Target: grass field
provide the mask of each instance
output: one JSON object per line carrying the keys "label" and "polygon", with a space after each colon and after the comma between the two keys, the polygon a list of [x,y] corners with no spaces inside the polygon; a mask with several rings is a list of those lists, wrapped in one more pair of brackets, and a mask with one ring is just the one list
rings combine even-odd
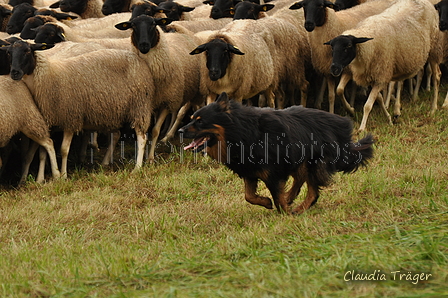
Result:
{"label": "grass field", "polygon": [[[243,194],[243,182],[226,168],[201,155],[195,156],[178,149],[151,165],[145,165],[139,173],[131,174],[132,164],[119,165],[117,169],[73,169],[67,180],[50,181],[42,185],[30,181],[17,189],[3,188],[0,194],[0,297],[448,297],[448,111],[439,110],[434,117],[429,117],[429,95],[424,95],[417,103],[403,102],[402,116],[398,124],[390,127],[376,105],[367,128],[376,137],[375,156],[369,167],[349,175],[337,174],[331,186],[323,190],[318,203],[302,216],[289,216],[246,203]],[[354,120],[359,123],[361,115],[359,111]],[[269,194],[263,185],[261,193]],[[303,190],[296,203],[303,199]]]}

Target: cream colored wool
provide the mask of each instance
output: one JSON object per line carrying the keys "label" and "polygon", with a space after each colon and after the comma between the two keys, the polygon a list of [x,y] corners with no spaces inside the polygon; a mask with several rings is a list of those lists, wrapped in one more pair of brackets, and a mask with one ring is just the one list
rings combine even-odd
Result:
{"label": "cream colored wool", "polygon": [[[53,178],[58,178],[60,175],[57,165],[53,142],[50,137],[49,128],[33,100],[33,98],[25,84],[21,81],[14,81],[8,76],[0,76],[0,112],[1,116],[0,133],[0,147],[4,147],[15,134],[21,132],[26,136],[45,148],[50,156]],[[32,155],[27,157],[24,164],[22,176],[22,182],[28,174],[28,170],[35,151]],[[43,182],[44,176],[42,167],[36,180],[38,182]]]}
{"label": "cream colored wool", "polygon": [[[356,37],[366,37],[374,39],[357,45],[357,54],[355,58],[349,65],[354,81],[360,86],[371,86],[372,90],[364,108],[364,115],[361,123],[360,130],[365,129],[368,116],[377,95],[390,81],[400,81],[415,76],[424,66],[429,56],[432,46],[438,35],[438,20],[437,13],[432,4],[425,0],[396,0],[393,5],[380,14],[368,18],[359,24],[356,28],[344,31],[342,35],[352,35]],[[390,115],[384,110],[389,119]],[[384,106],[381,100],[382,108]]]}
{"label": "cream colored wool", "polygon": [[[72,134],[86,129],[87,130],[112,131],[120,128],[123,123],[129,123],[135,130],[138,138],[139,148],[137,157],[136,168],[141,167],[143,156],[143,147],[146,140],[145,134],[149,126],[153,108],[154,86],[152,78],[146,64],[132,52],[128,51],[111,49],[102,49],[70,57],[64,57],[72,54],[74,49],[70,49],[65,53],[47,54],[43,51],[36,51],[36,67],[32,75],[25,75],[23,79],[31,91],[38,106],[48,125],[59,127],[69,136],[68,144],[63,142],[64,149],[60,151],[67,156]],[[83,46],[96,46],[85,44],[77,45],[71,42],[72,48],[77,49]],[[64,160],[61,169],[62,175],[66,174],[66,160]]]}
{"label": "cream colored wool", "polygon": [[170,113],[177,113],[181,107],[187,103],[191,103],[194,105],[199,105],[203,103],[203,97],[199,91],[199,84],[200,80],[199,71],[199,57],[189,55],[189,52],[194,49],[198,45],[191,36],[178,33],[165,33],[157,25],[157,30],[159,37],[158,43],[145,54],[141,53],[137,48],[133,47],[134,52],[146,63],[149,69],[149,75],[153,77],[156,90],[154,98],[154,110],[158,109],[160,111],[157,118],[156,124],[152,131],[152,141],[149,156],[149,162],[154,160],[156,142],[160,132],[160,128],[166,116]]}
{"label": "cream colored wool", "polygon": [[260,93],[264,93],[272,107],[274,103],[274,98],[273,91],[276,89],[278,80],[275,78],[274,61],[269,46],[264,39],[269,39],[270,32],[266,30],[257,32],[251,29],[250,25],[255,23],[249,22],[238,22],[230,24],[228,28],[226,27],[209,35],[208,39],[204,43],[211,41],[214,39],[219,38],[232,45],[238,48],[245,55],[240,55],[232,54],[225,76],[215,81],[211,81],[209,75],[209,71],[206,66],[206,54],[204,53],[197,55],[201,57],[201,92],[208,97],[208,103],[219,94],[226,91],[229,97],[241,102],[244,99],[248,99]]}

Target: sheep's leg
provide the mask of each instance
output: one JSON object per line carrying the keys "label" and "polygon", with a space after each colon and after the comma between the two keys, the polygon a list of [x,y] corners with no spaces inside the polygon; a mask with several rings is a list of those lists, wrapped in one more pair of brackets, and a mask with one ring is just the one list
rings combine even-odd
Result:
{"label": "sheep's leg", "polygon": [[393,91],[394,91],[395,87],[395,81],[390,81],[388,85],[387,94],[385,102],[385,105],[388,110],[390,103]]}
{"label": "sheep's leg", "polygon": [[157,118],[156,122],[152,130],[152,138],[149,155],[148,160],[151,164],[154,161],[155,157],[155,149],[159,135],[160,131],[160,129],[165,119],[170,112],[169,110],[165,108],[160,113]]}
{"label": "sheep's leg", "polygon": [[268,88],[264,93],[264,94],[266,97],[268,105],[271,108],[275,108],[275,95],[272,88]]}
{"label": "sheep's leg", "polygon": [[174,136],[186,113],[190,108],[191,106],[191,102],[187,102],[184,106],[183,105],[177,114],[177,115],[176,119],[174,123],[171,127],[170,129],[165,136],[165,137],[160,141],[165,143],[169,140],[174,137]]}
{"label": "sheep's leg", "polygon": [[74,134],[75,133],[71,132],[64,131],[63,135],[63,139],[60,150],[62,162],[61,160],[61,176],[64,178],[68,177],[67,176],[67,170],[68,156],[72,139]]}
{"label": "sheep's leg", "polygon": [[[393,117],[395,122],[401,115],[401,92],[403,88],[403,81],[398,81],[397,84],[397,92],[395,100]],[[387,106],[386,109],[387,111]]]}
{"label": "sheep's leg", "polygon": [[[38,145],[42,146],[47,152],[49,156],[50,160],[50,164],[53,178],[56,179],[60,177],[61,173],[58,168],[56,156],[52,139],[48,137],[44,138],[35,135],[31,132],[27,131],[23,133],[29,138],[35,142],[32,146],[28,151],[27,157],[30,164],[37,149]],[[73,137],[73,133],[68,133],[64,132],[64,136],[63,141],[61,147],[61,153],[64,162],[64,153],[66,151],[65,158],[65,174],[66,172],[66,166],[68,151],[72,137]],[[46,155],[41,152],[40,155],[40,163],[38,175],[36,181],[39,182],[43,182],[44,178],[44,174]],[[68,141],[68,149],[65,151],[65,147],[63,147]],[[29,169],[29,164],[27,165],[28,169]],[[25,176],[26,179],[27,172]],[[68,135],[66,138],[66,134]]]}
{"label": "sheep's leg", "polygon": [[444,102],[442,106],[443,109],[448,109],[448,91],[447,94],[445,98]]}
{"label": "sheep's leg", "polygon": [[350,102],[349,100],[350,106],[354,108],[355,102],[357,91],[357,86],[353,80],[351,82],[350,91],[351,89],[350,96]]}
{"label": "sheep's leg", "polygon": [[[412,102],[415,102],[417,100],[419,93],[419,91],[421,84],[423,76],[423,69],[419,71],[416,77],[417,78],[416,81],[413,91]],[[410,80],[412,80],[411,78]]]}
{"label": "sheep's leg", "polygon": [[109,144],[105,155],[102,161],[102,166],[106,166],[112,163],[113,163],[113,153],[116,146],[120,138],[121,134],[122,133],[118,130],[114,130],[113,132],[110,132],[109,139]]}
{"label": "sheep's leg", "polygon": [[135,167],[133,171],[134,172],[138,171],[142,166],[143,162],[144,151],[147,139],[146,132],[142,130],[138,129],[135,129],[135,130],[137,137],[137,152],[136,163]]}
{"label": "sheep's leg", "polygon": [[6,165],[9,159],[10,153],[11,155],[12,147],[13,147],[11,142],[8,142],[6,146],[2,148],[0,148],[0,177],[1,177],[4,171],[4,165]]}
{"label": "sheep's leg", "polygon": [[[350,82],[351,78],[351,75],[347,74],[344,73],[341,78],[339,83],[337,87],[337,93],[341,100],[346,110],[352,115],[354,115],[354,109],[347,101],[345,97],[345,93],[344,93],[346,85]],[[334,113],[334,108],[333,111]]]}
{"label": "sheep's leg", "polygon": [[[363,117],[360,125],[359,132],[363,131],[365,130],[367,121],[370,113],[372,109],[373,105],[377,99],[381,90],[382,90],[382,86],[380,85],[374,85],[372,89],[364,106]],[[381,96],[381,104],[387,114],[388,114],[387,109],[385,109],[384,102]],[[390,114],[389,117],[390,119]]]}
{"label": "sheep's leg", "polygon": [[285,105],[285,93],[283,89],[283,86],[280,86],[275,92],[275,102],[276,100],[275,106],[279,109],[283,109]]}
{"label": "sheep's leg", "polygon": [[[25,182],[29,172],[29,167],[39,146],[40,145],[36,142],[32,142],[31,145],[27,146],[28,147],[24,153],[24,157],[22,160],[22,174],[21,178],[19,182],[21,184]],[[39,176],[36,180],[36,182],[41,182],[44,180],[39,181]]]}
{"label": "sheep's leg", "polygon": [[39,149],[39,168],[36,180],[36,182],[41,183],[44,181],[45,175],[45,169],[46,159],[47,153],[44,147],[40,146]]}
{"label": "sheep's leg", "polygon": [[314,106],[315,108],[320,109],[321,109],[322,101],[323,103],[324,94],[326,90],[327,85],[327,81],[326,76],[323,76],[322,81],[321,88],[320,86],[319,92],[316,98],[316,100]]}
{"label": "sheep's leg", "polygon": [[432,70],[432,79],[434,91],[433,92],[433,99],[431,107],[430,113],[431,117],[433,115],[437,109],[438,101],[438,97],[440,81],[441,73],[440,68],[438,63],[430,61],[430,66]]}
{"label": "sheep's leg", "polygon": [[[307,103],[307,98],[309,86],[309,82],[305,79],[304,78],[302,82],[298,82],[299,84],[300,93],[301,99],[301,105],[304,107],[306,107]],[[292,101],[294,97],[295,96],[291,96]],[[294,88],[291,88],[293,91],[294,94]],[[294,103],[295,102],[291,103],[294,104]]]}
{"label": "sheep's leg", "polygon": [[[57,179],[61,177],[62,173],[59,171],[57,161],[56,155],[53,142],[51,138],[46,138],[42,140],[32,139],[45,149],[48,154],[49,157],[52,174],[53,179]],[[44,170],[45,166],[46,154],[45,154],[40,153],[40,169]],[[65,165],[67,165],[67,156],[65,159]],[[71,133],[70,142],[73,135],[73,133]],[[65,131],[64,133],[64,140],[65,138]],[[61,146],[61,153],[62,151],[62,144]],[[67,145],[70,146],[70,143]],[[64,141],[63,139],[63,143],[64,145]],[[67,150],[67,154],[68,156],[68,152]]]}
{"label": "sheep's leg", "polygon": [[431,82],[433,73],[431,64],[429,62],[426,66],[426,91],[431,91]]}
{"label": "sheep's leg", "polygon": [[334,113],[335,94],[335,79],[332,77],[327,77],[328,92],[329,110],[330,113]]}
{"label": "sheep's leg", "polygon": [[84,131],[81,138],[81,143],[79,157],[79,161],[80,163],[84,163],[87,155],[87,149],[89,141],[90,133],[90,131]]}

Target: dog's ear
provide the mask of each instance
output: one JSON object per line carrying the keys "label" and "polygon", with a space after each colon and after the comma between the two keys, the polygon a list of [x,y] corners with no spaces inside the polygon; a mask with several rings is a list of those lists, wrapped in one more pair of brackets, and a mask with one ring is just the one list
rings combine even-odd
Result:
{"label": "dog's ear", "polygon": [[230,104],[228,96],[226,92],[222,92],[217,98],[215,102],[219,105],[224,112],[228,111],[230,108]]}

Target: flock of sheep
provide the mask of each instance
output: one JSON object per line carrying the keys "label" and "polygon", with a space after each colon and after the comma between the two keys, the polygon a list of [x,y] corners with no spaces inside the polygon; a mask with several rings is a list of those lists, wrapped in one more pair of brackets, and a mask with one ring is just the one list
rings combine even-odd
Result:
{"label": "flock of sheep", "polygon": [[[9,148],[11,138],[19,132],[23,133],[22,142],[32,139],[30,146],[23,146],[23,165],[21,181],[26,179],[31,161],[40,145],[40,167],[35,181],[44,182],[45,159],[48,153],[53,177],[67,176],[67,159],[74,134],[93,131],[114,133],[102,164],[109,163],[124,123],[128,123],[135,131],[138,146],[135,169],[141,168],[149,129],[152,123],[149,162],[154,160],[156,144],[165,120],[171,115],[170,129],[161,141],[166,141],[173,137],[187,111],[211,102],[222,92],[239,101],[256,102],[261,106],[280,108],[295,104],[307,105],[310,88],[315,88],[314,106],[320,108],[323,98],[329,98],[329,112],[333,113],[336,94],[349,113],[353,114],[356,85],[369,88],[359,130],[366,130],[368,116],[376,100],[392,124],[388,109],[392,93],[396,91],[393,117],[401,114],[400,94],[404,79],[416,80],[413,96],[417,98],[425,67],[428,78],[427,88],[434,88],[431,115],[436,111],[441,73],[439,65],[447,61],[448,45],[445,20],[448,9],[448,0],[374,0],[368,1],[338,0],[334,3],[326,0],[274,0],[266,4],[235,0],[184,0],[174,1],[116,0],[11,0],[0,5],[0,147]],[[62,161],[59,168],[50,132],[54,130],[63,130],[63,138],[60,153]],[[355,82],[350,100],[346,99],[346,86],[351,81]],[[5,163],[8,150],[5,149],[0,159]],[[448,95],[442,107],[448,108]]]}

